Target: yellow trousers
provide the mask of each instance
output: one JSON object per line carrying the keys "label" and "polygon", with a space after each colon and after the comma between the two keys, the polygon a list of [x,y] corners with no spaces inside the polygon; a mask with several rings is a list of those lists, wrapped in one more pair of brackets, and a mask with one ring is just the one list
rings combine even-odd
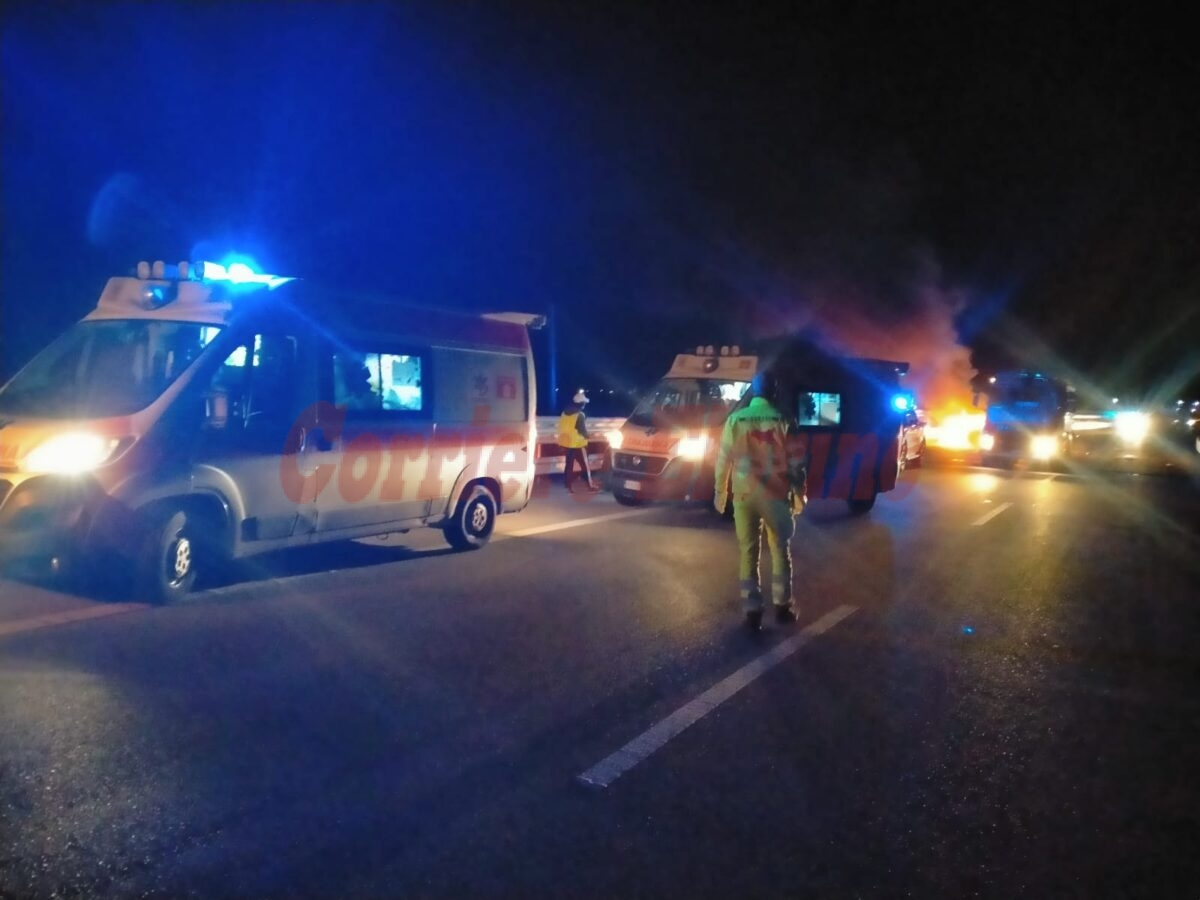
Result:
{"label": "yellow trousers", "polygon": [[740,550],[739,573],[742,602],[747,611],[763,609],[764,600],[760,585],[760,567],[761,543],[764,532],[771,556],[772,580],[772,601],[778,607],[791,607],[792,598],[792,562],[789,542],[794,533],[795,526],[791,504],[786,500],[777,500],[765,497],[734,501],[733,506],[735,528]]}

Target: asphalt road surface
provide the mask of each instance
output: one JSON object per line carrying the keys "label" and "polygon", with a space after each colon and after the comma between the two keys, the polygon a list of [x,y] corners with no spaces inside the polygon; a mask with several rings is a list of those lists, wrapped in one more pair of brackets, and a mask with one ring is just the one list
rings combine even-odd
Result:
{"label": "asphalt road surface", "polygon": [[619,508],[608,494],[574,498],[552,483],[526,512],[502,519],[498,538],[481,552],[449,553],[435,532],[273,556],[233,582],[169,609],[75,597],[21,582],[0,580],[0,898],[23,897],[954,897],[1196,897],[1200,888],[1200,489],[1188,476],[993,471],[946,463],[913,470],[867,517],[851,518],[837,502],[813,502],[794,537],[800,621],[751,635],[740,624],[733,528],[703,508]]}

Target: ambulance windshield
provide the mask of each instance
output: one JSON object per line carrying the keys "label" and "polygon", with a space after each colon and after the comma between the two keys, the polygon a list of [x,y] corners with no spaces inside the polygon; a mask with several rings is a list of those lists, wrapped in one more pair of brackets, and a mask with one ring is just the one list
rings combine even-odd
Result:
{"label": "ambulance windshield", "polygon": [[711,379],[668,378],[663,380],[641,400],[628,420],[633,425],[645,427],[681,427],[694,428],[709,425],[720,425],[748,388],[749,382]]}
{"label": "ambulance windshield", "polygon": [[214,326],[154,320],[111,320],[79,322],[40,353],[0,390],[0,413],[51,418],[99,418],[128,415],[144,408],[161,395],[196,358],[221,329]]}

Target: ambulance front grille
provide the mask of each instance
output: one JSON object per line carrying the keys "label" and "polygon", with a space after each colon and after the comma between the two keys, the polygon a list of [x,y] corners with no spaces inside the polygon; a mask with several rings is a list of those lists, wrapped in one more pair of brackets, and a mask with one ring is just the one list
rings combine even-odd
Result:
{"label": "ambulance front grille", "polygon": [[629,453],[618,453],[614,454],[614,468],[625,471],[649,475],[660,475],[668,462],[665,458]]}

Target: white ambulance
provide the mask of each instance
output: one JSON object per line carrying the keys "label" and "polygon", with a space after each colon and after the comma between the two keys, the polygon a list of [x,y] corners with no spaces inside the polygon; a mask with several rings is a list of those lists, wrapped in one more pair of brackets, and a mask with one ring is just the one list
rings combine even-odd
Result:
{"label": "white ambulance", "polygon": [[742,398],[758,368],[758,357],[742,354],[738,346],[709,346],[698,346],[694,353],[677,354],[667,374],[638,404],[620,430],[608,433],[612,456],[611,488],[618,503],[633,505],[652,500],[711,500],[714,492],[714,467],[725,419]]}
{"label": "white ambulance", "polygon": [[695,353],[677,355],[665,378],[642,400],[621,429],[608,437],[613,450],[612,489],[617,502],[629,505],[655,500],[690,500],[711,502],[714,495],[714,468],[725,422],[730,412],[747,402],[746,393],[756,372],[769,368],[779,380],[778,407],[788,420],[790,453],[807,474],[808,497],[845,500],[853,514],[865,513],[873,507],[878,495],[895,489],[903,465],[905,416],[915,407],[915,399],[902,385],[909,363],[843,355],[813,335],[786,335],[756,342],[754,355],[743,355],[738,347],[697,347]]}
{"label": "white ambulance", "polygon": [[522,510],[532,497],[536,446],[534,369],[528,330],[538,317],[519,314],[477,316],[370,301],[289,278],[258,274],[245,264],[141,263],[133,276],[110,278],[94,310],[34,358],[0,389],[0,561],[48,562],[80,572],[133,570],[143,598],[162,603],[187,595],[203,568],[261,552],[317,542],[362,538],[424,525],[440,528],[456,549],[479,548],[491,537],[497,514]]}

